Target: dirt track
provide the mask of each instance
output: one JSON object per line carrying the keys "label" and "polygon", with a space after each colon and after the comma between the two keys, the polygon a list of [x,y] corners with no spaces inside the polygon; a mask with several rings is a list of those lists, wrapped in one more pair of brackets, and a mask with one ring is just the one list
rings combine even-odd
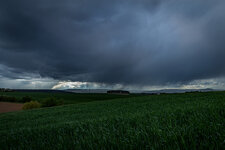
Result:
{"label": "dirt track", "polygon": [[16,111],[22,110],[22,108],[23,104],[15,103],[4,102],[0,102],[0,113],[2,113]]}

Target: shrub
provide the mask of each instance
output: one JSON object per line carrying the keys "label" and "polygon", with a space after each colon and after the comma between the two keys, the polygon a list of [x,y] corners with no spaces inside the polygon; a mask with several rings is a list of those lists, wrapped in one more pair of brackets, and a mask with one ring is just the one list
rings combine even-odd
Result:
{"label": "shrub", "polygon": [[0,101],[13,102],[17,102],[17,99],[14,97],[4,96],[0,96]]}
{"label": "shrub", "polygon": [[41,104],[39,102],[35,101],[29,101],[31,102],[27,102],[23,105],[22,109],[25,110],[29,109],[40,108],[41,106]]}
{"label": "shrub", "polygon": [[61,105],[63,104],[63,101],[62,100],[58,100],[54,98],[48,98],[46,99],[41,102],[43,108],[44,107],[49,107]]}
{"label": "shrub", "polygon": [[23,97],[20,101],[21,102],[23,102],[23,103],[32,101],[32,98],[28,96]]}

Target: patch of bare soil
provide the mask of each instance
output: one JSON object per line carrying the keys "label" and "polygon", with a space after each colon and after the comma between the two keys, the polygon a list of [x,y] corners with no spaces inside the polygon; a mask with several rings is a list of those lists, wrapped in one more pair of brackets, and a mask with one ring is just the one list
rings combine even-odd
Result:
{"label": "patch of bare soil", "polygon": [[23,104],[16,103],[4,102],[0,102],[0,113],[2,113],[16,111],[22,110],[22,108]]}

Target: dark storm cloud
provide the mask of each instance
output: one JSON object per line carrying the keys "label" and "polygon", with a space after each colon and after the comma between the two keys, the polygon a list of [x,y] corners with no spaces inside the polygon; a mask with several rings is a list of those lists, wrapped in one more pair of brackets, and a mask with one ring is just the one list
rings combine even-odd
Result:
{"label": "dark storm cloud", "polygon": [[[171,83],[186,83],[198,79],[204,79],[225,76],[225,15],[224,11],[225,7],[225,2],[221,0],[214,1],[210,0],[131,0],[127,1],[83,0],[9,0],[0,2],[0,64],[9,67],[13,69],[11,78],[15,78],[15,72],[20,76],[26,73],[39,74],[43,77],[48,77],[60,80],[85,81],[111,84],[112,83],[118,83],[126,85],[161,85]],[[2,76],[10,77],[9,70],[1,73]]]}

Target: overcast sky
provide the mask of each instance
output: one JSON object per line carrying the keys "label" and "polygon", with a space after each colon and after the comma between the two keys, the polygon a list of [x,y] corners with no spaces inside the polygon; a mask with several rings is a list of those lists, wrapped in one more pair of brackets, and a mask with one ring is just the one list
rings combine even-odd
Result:
{"label": "overcast sky", "polygon": [[219,0],[113,0],[13,0],[2,0],[0,3],[0,87],[15,88],[130,88],[136,89],[167,88],[174,87],[181,88],[208,88],[206,87],[224,88],[225,68],[225,0]]}

